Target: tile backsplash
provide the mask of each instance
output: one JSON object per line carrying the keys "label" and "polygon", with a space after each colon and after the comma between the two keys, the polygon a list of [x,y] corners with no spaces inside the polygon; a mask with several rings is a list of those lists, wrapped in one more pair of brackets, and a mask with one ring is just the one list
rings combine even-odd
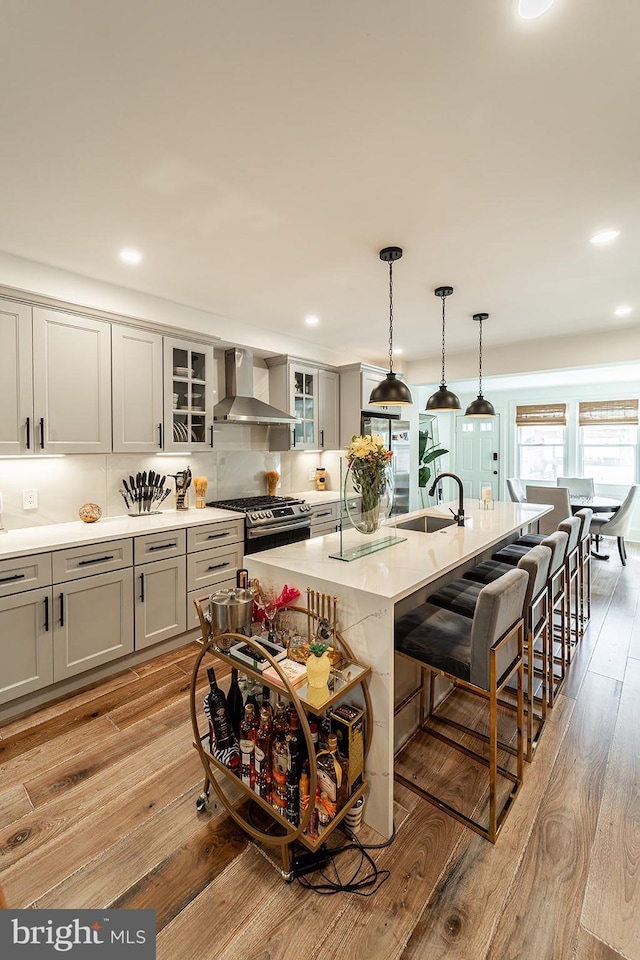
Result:
{"label": "tile backsplash", "polygon": [[[57,457],[0,458],[0,492],[3,498],[3,522],[6,530],[78,520],[78,508],[86,502],[98,503],[104,516],[122,515],[127,511],[120,492],[123,477],[150,470],[169,476],[189,465],[194,476],[208,477],[207,500],[266,494],[265,470],[277,470],[281,476],[277,495],[316,490],[312,473],[318,465],[327,468],[327,490],[339,490],[341,451],[270,453],[267,449],[267,427],[225,427],[216,432],[216,450],[188,455],[72,455]],[[28,489],[38,490],[38,505],[37,509],[24,510],[22,492]],[[192,506],[195,492],[190,491]],[[169,497],[164,504],[173,505]]]}

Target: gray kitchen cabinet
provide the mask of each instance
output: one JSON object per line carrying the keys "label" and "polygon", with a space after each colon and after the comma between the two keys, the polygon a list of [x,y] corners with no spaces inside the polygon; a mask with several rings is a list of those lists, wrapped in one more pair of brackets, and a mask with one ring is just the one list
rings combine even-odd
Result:
{"label": "gray kitchen cabinet", "polygon": [[272,450],[305,450],[336,449],[338,445],[339,379],[337,372],[285,356],[266,359],[269,372],[270,402],[275,406],[285,410],[298,418],[298,422],[291,426],[272,427],[270,431],[270,446]]}
{"label": "gray kitchen cabinet", "polygon": [[213,347],[207,344],[180,338],[163,337],[164,371],[164,451],[181,452],[209,449],[213,447],[213,406],[217,397],[216,372]]}
{"label": "gray kitchen cabinet", "polygon": [[0,455],[21,455],[33,448],[34,435],[33,426],[32,332],[32,310],[30,306],[0,299]]}
{"label": "gray kitchen cabinet", "polygon": [[186,631],[186,611],[185,606],[186,584],[186,574],[185,555],[168,557],[135,567],[135,649],[140,650],[182,633]]}
{"label": "gray kitchen cabinet", "polygon": [[[402,408],[398,406],[373,407],[369,403],[369,398],[373,389],[385,378],[387,371],[373,366],[358,363],[342,367],[340,371],[340,447],[347,447],[354,435],[359,435],[361,431],[360,420],[362,411],[368,411],[378,416],[383,415],[401,416]],[[398,379],[404,379],[399,374]]]}
{"label": "gray kitchen cabinet", "polygon": [[32,440],[36,453],[106,453],[111,451],[111,329],[107,321],[69,314],[60,311],[36,307],[33,311],[33,344],[34,428]]}
{"label": "gray kitchen cabinet", "polygon": [[133,575],[131,567],[83,577],[53,585],[54,656],[54,680],[58,681],[78,674],[132,652],[134,648],[133,617]]}
{"label": "gray kitchen cabinet", "polygon": [[325,503],[312,505],[310,532],[310,537],[313,538],[337,531],[339,524],[339,501]]}
{"label": "gray kitchen cabinet", "polygon": [[199,627],[199,621],[193,601],[221,589],[235,586],[237,570],[242,567],[244,551],[244,519],[239,519],[189,528],[187,532],[187,630]]}
{"label": "gray kitchen cabinet", "polygon": [[112,324],[112,409],[113,453],[155,453],[163,449],[163,344],[161,335],[142,328]]}
{"label": "gray kitchen cabinet", "polygon": [[5,703],[50,685],[54,680],[53,661],[53,635],[51,619],[52,590],[50,586],[0,597],[0,662],[2,666],[0,673],[0,703]]}

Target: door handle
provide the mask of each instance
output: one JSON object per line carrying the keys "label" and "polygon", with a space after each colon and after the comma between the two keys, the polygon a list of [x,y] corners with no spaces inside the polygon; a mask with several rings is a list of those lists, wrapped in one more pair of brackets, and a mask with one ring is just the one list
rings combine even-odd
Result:
{"label": "door handle", "polygon": [[64,595],[61,591],[60,596],[60,619],[59,621],[62,628],[64,625]]}
{"label": "door handle", "polygon": [[159,440],[158,445],[161,450],[163,446],[163,427],[162,423],[159,423],[158,426],[159,436]]}
{"label": "door handle", "polygon": [[323,429],[320,431],[321,435],[321,447],[324,448],[324,429]]}
{"label": "door handle", "polygon": [[210,430],[210,447],[213,448],[214,446],[214,426],[212,423],[209,428]]}
{"label": "door handle", "polygon": [[30,417],[26,417],[26,448],[31,450],[30,423]]}
{"label": "door handle", "polygon": [[145,600],[145,586],[144,573],[140,573],[141,588],[140,599],[144,604]]}
{"label": "door handle", "polygon": [[45,614],[45,632],[49,632],[49,597],[45,596],[44,600]]}
{"label": "door handle", "polygon": [[40,448],[44,450],[44,418],[40,417]]}

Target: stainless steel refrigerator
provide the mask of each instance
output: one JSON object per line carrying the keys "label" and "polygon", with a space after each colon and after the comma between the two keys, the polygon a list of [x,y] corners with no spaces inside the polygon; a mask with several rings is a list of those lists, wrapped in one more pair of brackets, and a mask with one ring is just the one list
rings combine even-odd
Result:
{"label": "stainless steel refrigerator", "polygon": [[377,415],[363,412],[361,416],[361,434],[377,434],[382,436],[385,446],[393,451],[392,465],[394,474],[395,492],[392,514],[409,513],[410,485],[410,424],[393,416]]}

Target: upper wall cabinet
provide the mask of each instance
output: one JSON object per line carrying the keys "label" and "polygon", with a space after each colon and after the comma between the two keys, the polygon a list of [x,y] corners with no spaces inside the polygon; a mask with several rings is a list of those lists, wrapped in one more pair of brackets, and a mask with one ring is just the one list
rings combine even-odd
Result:
{"label": "upper wall cabinet", "polygon": [[338,373],[287,357],[283,356],[267,359],[269,374],[270,402],[275,406],[287,411],[298,418],[299,422],[292,426],[270,427],[270,447],[274,450],[303,450],[336,449],[338,439],[339,379]]}
{"label": "upper wall cabinet", "polygon": [[20,455],[33,448],[34,439],[33,422],[32,339],[32,311],[30,306],[15,303],[10,301],[0,300],[0,455]]}
{"label": "upper wall cabinet", "polygon": [[163,343],[160,335],[144,329],[113,324],[112,331],[113,450],[117,453],[154,453],[163,449]]}
{"label": "upper wall cabinet", "polygon": [[340,436],[341,446],[346,446],[350,443],[353,436],[360,434],[360,419],[362,411],[369,411],[374,414],[385,416],[393,415],[400,416],[402,408],[397,406],[373,407],[369,405],[369,398],[373,389],[385,378],[387,370],[363,364],[353,364],[340,368]]}
{"label": "upper wall cabinet", "polygon": [[213,448],[213,409],[216,391],[214,353],[212,345],[164,336],[164,450],[178,452]]}
{"label": "upper wall cabinet", "polygon": [[109,322],[41,308],[33,308],[33,347],[34,405],[36,452],[51,453],[105,453],[111,451],[111,331]]}

